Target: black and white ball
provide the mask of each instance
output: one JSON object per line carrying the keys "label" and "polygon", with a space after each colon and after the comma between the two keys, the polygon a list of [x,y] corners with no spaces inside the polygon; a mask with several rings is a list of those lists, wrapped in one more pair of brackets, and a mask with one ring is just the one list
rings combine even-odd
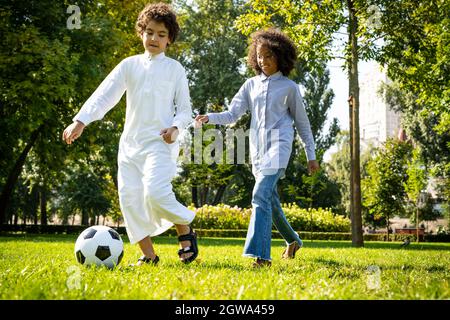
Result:
{"label": "black and white ball", "polygon": [[83,231],[76,240],[75,247],[75,255],[78,262],[84,265],[95,265],[99,266],[103,265],[109,268],[113,268],[119,264],[124,254],[123,242],[118,232],[111,228],[106,226],[91,226]]}

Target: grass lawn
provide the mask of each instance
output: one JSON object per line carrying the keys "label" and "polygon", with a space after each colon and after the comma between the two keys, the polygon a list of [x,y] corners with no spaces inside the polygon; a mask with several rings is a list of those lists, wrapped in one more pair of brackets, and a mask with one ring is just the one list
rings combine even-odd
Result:
{"label": "grass lawn", "polygon": [[161,259],[158,267],[146,266],[134,269],[127,266],[141,256],[137,245],[132,245],[125,239],[125,255],[119,266],[113,270],[83,267],[77,263],[73,252],[76,236],[64,235],[2,235],[0,239],[0,299],[89,299],[201,299],[205,300],[230,299],[281,299],[285,300],[328,299],[450,299],[450,243],[413,243],[405,249],[400,248],[400,243],[366,242],[364,248],[353,248],[349,241],[306,241],[294,260],[286,261],[280,259],[284,246],[283,240],[273,240],[272,247],[273,266],[269,268],[255,270],[251,268],[252,260],[241,256],[245,239],[215,238],[199,238],[200,253],[198,261],[186,266],[178,261],[176,237],[154,237],[156,250]]}

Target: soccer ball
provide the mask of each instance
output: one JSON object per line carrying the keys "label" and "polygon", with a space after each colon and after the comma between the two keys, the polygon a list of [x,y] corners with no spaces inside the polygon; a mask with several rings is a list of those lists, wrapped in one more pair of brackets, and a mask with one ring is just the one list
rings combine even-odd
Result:
{"label": "soccer ball", "polygon": [[84,265],[95,265],[99,266],[103,265],[109,268],[112,268],[120,263],[124,253],[123,246],[123,242],[118,232],[111,228],[106,226],[100,226],[92,226],[84,230],[77,239],[75,245],[75,255],[78,262]]}

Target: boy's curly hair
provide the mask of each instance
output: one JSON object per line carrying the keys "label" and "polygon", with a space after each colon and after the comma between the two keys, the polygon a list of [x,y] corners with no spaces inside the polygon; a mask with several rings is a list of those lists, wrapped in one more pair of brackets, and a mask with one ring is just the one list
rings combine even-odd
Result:
{"label": "boy's curly hair", "polygon": [[251,35],[251,44],[249,49],[247,62],[257,75],[262,74],[262,70],[257,61],[257,45],[266,45],[271,52],[275,55],[279,71],[281,71],[284,76],[288,76],[294,67],[295,62],[297,58],[296,49],[291,39],[280,31],[274,28],[268,28],[270,29],[260,30]]}
{"label": "boy's curly hair", "polygon": [[168,4],[160,2],[161,3],[156,3],[148,4],[140,13],[136,22],[135,28],[138,35],[142,35],[145,31],[150,19],[160,23],[164,23],[169,32],[169,38],[172,44],[175,41],[179,33],[180,29],[179,25],[177,21],[176,16],[172,9]]}

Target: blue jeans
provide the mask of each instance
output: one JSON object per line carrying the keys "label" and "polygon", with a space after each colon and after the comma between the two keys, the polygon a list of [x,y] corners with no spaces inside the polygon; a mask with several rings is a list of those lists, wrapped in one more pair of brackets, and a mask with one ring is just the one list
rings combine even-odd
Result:
{"label": "blue jeans", "polygon": [[252,199],[252,206],[253,208],[248,229],[243,255],[255,258],[260,258],[266,260],[271,260],[271,248],[272,222],[285,240],[287,244],[291,244],[296,241],[302,247],[302,241],[297,233],[295,232],[286,219],[284,212],[282,210],[277,189],[277,182],[284,173],[285,169],[278,169],[275,174],[267,175],[259,174],[256,178],[256,182],[253,190]]}

